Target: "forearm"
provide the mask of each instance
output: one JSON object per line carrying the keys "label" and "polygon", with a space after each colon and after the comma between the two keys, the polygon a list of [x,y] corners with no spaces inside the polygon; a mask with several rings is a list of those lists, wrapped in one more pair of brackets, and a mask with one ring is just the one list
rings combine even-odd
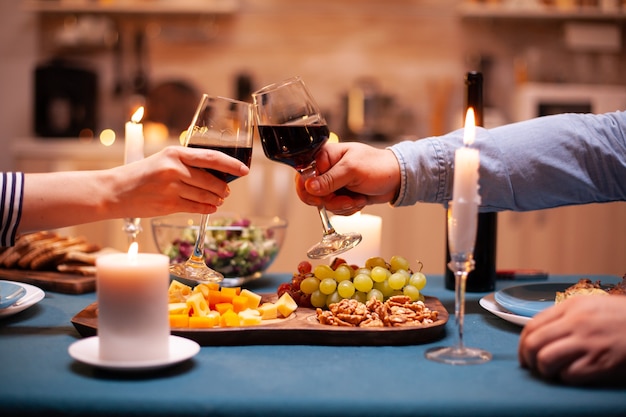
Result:
{"label": "forearm", "polygon": [[[613,113],[606,115],[563,115],[540,118],[489,130],[478,129],[475,145],[480,151],[481,158],[480,177],[480,189],[483,211],[511,210],[532,210],[566,205],[626,200],[626,181],[620,180],[626,178],[626,113]],[[400,206],[423,202],[444,203],[451,199],[454,155],[455,149],[462,145],[462,129],[441,137],[434,137],[412,142],[404,142],[391,147],[400,162],[402,173],[402,183],[399,196],[394,205]]]}
{"label": "forearm", "polygon": [[98,171],[80,171],[25,174],[22,217],[19,227],[20,232],[49,229],[87,223],[104,219],[117,217],[114,211],[115,207],[112,190],[116,187],[116,177],[109,171],[102,170]]}

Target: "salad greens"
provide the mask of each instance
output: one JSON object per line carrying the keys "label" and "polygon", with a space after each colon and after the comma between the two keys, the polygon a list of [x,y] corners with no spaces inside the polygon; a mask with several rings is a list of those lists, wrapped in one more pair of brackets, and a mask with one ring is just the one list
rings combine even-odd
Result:
{"label": "salad greens", "polygon": [[[279,250],[279,244],[274,237],[274,230],[270,228],[254,227],[249,219],[237,219],[222,218],[209,221],[211,229],[207,229],[205,239],[205,261],[208,266],[223,274],[226,278],[250,276],[267,268],[273,261]],[[197,228],[185,228],[182,236],[176,239],[164,250],[164,254],[169,256],[171,263],[185,262],[193,251],[194,244],[198,233]]]}

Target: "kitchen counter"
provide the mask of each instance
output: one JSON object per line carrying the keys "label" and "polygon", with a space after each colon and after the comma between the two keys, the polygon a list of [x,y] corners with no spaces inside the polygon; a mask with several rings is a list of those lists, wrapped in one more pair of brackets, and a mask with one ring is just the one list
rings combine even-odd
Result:
{"label": "kitchen counter", "polygon": [[[116,415],[183,416],[269,415],[332,416],[526,416],[622,416],[626,414],[626,388],[577,388],[544,382],[520,367],[517,360],[517,346],[521,327],[502,320],[480,307],[478,301],[485,293],[468,294],[465,339],[466,345],[484,348],[494,354],[491,361],[482,365],[452,366],[427,361],[423,353],[433,346],[454,344],[456,327],[452,316],[448,322],[444,339],[420,345],[371,347],[363,346],[264,345],[216,347],[202,347],[198,355],[185,362],[167,369],[144,373],[132,373],[103,371],[73,360],[68,353],[68,346],[81,338],[70,322],[74,315],[96,300],[95,294],[69,295],[48,292],[41,302],[20,313],[0,320],[0,367],[4,379],[0,387],[0,409],[3,415],[45,416],[67,415],[112,416]],[[444,289],[442,276],[430,276],[424,293],[439,298],[449,311],[453,313],[454,293]],[[258,292],[273,292],[278,284],[290,278],[289,274],[269,274],[247,287]],[[552,276],[551,281],[575,282],[579,277]],[[519,284],[515,282],[499,282],[498,287]]]}

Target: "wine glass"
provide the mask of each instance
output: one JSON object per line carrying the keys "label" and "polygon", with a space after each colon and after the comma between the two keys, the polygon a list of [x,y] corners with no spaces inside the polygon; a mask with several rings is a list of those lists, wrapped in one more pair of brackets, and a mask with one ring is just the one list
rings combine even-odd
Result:
{"label": "wine glass", "polygon": [[[201,99],[184,140],[184,146],[215,150],[220,151],[241,161],[249,167],[251,163],[252,153],[254,119],[252,104],[223,97],[209,96],[204,94]],[[180,278],[198,282],[220,282],[224,279],[222,274],[208,267],[205,262],[204,252],[205,236],[209,218],[209,214],[203,214],[200,223],[193,251],[188,260],[184,262],[170,265],[170,273]],[[216,170],[208,169],[206,170],[225,182],[230,182],[239,177]]]}
{"label": "wine glass", "polygon": [[[489,361],[492,357],[490,353],[478,348],[466,347],[463,342],[465,307],[465,289],[468,274],[474,269],[473,253],[476,236],[478,214],[475,207],[465,201],[458,201],[449,205],[447,213],[448,237],[451,260],[448,265],[455,277],[455,318],[457,326],[457,342],[455,346],[445,347],[437,347],[427,350],[425,354],[426,358],[438,362],[456,365],[477,364]],[[454,213],[455,208],[459,213]]]}
{"label": "wine glass", "polygon": [[[291,166],[301,174],[305,180],[317,175],[315,157],[328,138],[330,133],[325,120],[311,94],[300,77],[293,77],[281,82],[264,87],[252,94],[257,120],[258,129],[265,155],[271,160]],[[319,205],[318,210],[324,230],[322,240],[308,250],[307,257],[314,259],[319,259],[342,253],[358,245],[362,238],[360,234],[352,232],[343,234],[337,233],[330,222],[325,207]]]}

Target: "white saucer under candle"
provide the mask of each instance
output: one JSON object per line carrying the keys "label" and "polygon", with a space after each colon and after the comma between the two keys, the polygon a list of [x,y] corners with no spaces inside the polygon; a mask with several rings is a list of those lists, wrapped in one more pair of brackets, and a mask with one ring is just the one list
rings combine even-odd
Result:
{"label": "white saucer under candle", "polygon": [[99,257],[96,262],[97,276],[99,356],[104,361],[138,361],[161,360],[169,357],[169,339],[170,333],[168,313],[169,260],[166,255],[136,253],[136,243],[131,246],[128,254],[112,254]]}

